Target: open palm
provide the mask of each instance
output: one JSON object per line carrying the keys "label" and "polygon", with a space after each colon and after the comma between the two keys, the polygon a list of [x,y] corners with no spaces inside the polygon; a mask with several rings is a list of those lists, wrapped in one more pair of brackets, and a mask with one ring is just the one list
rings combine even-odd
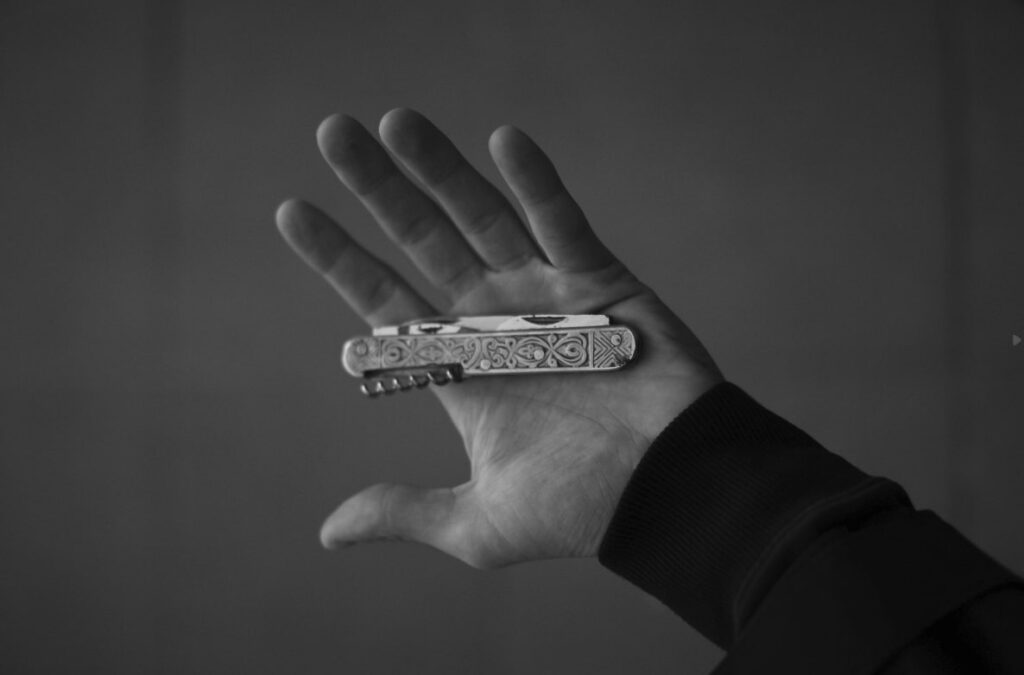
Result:
{"label": "open palm", "polygon": [[355,120],[341,115],[327,118],[317,133],[320,149],[335,172],[449,303],[438,311],[394,271],[360,247],[326,215],[307,203],[291,200],[281,205],[276,218],[286,240],[371,326],[386,325],[439,314],[456,316],[543,313],[602,313],[634,328],[642,340],[638,362],[613,373],[483,377],[435,390],[464,441],[471,465],[471,478],[459,487],[430,489],[389,483],[372,486],[347,500],[325,521],[321,536],[328,547],[388,538],[426,543],[478,567],[494,567],[531,559],[593,555],[631,472],[653,439],[676,414],[722,378],[708,355],[686,326],[619,262],[596,237],[545,155],[525,134],[509,126],[496,130],[490,140],[491,155],[524,211],[528,228],[502,193],[482,177],[435,126],[416,112],[399,109],[386,114],[379,129],[384,144],[426,190],[407,178],[380,144]]}

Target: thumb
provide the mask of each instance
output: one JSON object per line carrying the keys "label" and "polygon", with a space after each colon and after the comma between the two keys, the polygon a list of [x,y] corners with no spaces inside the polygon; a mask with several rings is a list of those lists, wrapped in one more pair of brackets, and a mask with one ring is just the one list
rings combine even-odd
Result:
{"label": "thumb", "polygon": [[378,540],[392,540],[422,543],[442,549],[442,539],[452,520],[455,503],[455,492],[449,488],[430,489],[408,485],[380,483],[372,486],[350,497],[329,516],[321,528],[320,539],[325,548],[333,548]]}

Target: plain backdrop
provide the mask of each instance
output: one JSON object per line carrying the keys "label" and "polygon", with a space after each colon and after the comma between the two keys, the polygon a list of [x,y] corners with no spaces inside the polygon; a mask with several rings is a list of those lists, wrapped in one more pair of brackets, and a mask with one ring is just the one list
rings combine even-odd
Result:
{"label": "plain backdrop", "polygon": [[434,119],[490,178],[486,136],[501,123],[518,124],[545,146],[604,240],[694,328],[731,380],[863,469],[899,480],[921,508],[935,509],[1010,568],[1024,572],[1024,349],[1010,342],[1024,327],[1024,5],[1006,0],[560,2],[439,0],[432,2],[115,0],[7,2],[0,3],[0,666],[4,673],[703,673],[721,657],[717,649],[660,605],[590,561],[550,561],[485,573],[413,545],[374,545],[328,554],[318,544],[319,523],[347,495],[381,479],[440,486],[462,482],[468,469],[460,444],[430,394],[366,401],[337,363],[341,342],[363,326],[279,239],[272,217],[279,200],[296,195],[321,204],[373,251],[411,271],[319,158],[313,130],[332,111],[349,112],[371,128],[393,106],[412,106]]}

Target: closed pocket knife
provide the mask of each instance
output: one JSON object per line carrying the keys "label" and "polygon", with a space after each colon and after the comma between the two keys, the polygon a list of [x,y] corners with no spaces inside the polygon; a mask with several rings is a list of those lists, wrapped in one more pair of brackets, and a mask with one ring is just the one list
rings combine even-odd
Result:
{"label": "closed pocket knife", "polygon": [[371,397],[425,387],[430,384],[442,385],[475,376],[599,372],[618,370],[637,357],[638,337],[628,326],[614,325],[606,315],[518,315],[505,316],[441,317],[415,320],[401,325],[376,328],[371,335],[354,337],[344,343],[341,359],[344,369],[353,376],[363,378],[362,392]]}

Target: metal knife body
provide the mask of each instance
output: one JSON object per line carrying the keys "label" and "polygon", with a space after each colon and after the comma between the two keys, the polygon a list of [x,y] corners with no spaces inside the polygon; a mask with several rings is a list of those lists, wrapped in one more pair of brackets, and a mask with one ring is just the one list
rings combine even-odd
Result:
{"label": "metal knife body", "polygon": [[359,336],[345,342],[342,352],[342,364],[346,371],[365,380],[361,390],[372,396],[454,381],[473,376],[614,371],[636,358],[638,337],[629,327],[612,324],[608,316],[600,315],[519,315],[421,319],[401,325],[378,328],[369,336]]}

